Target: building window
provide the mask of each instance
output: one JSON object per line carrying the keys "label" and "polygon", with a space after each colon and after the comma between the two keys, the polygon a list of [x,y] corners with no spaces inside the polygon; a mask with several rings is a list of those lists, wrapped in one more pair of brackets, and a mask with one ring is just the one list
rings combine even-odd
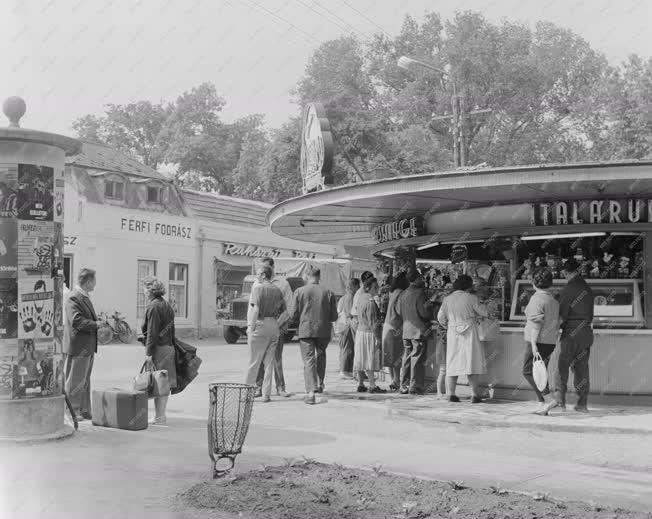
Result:
{"label": "building window", "polygon": [[106,180],[105,183],[105,198],[118,199],[122,200],[124,197],[124,182]]}
{"label": "building window", "polygon": [[152,276],[156,276],[156,261],[152,260],[138,260],[137,283],[137,318],[142,318],[145,316],[147,304],[143,289],[143,280],[147,277]]}
{"label": "building window", "polygon": [[188,314],[187,303],[188,284],[187,280],[188,276],[188,268],[187,264],[170,263],[169,268],[169,302],[175,312],[175,316],[181,318],[187,318]]}
{"label": "building window", "polygon": [[163,199],[163,192],[164,188],[156,186],[147,186],[147,202],[156,203],[161,203]]}

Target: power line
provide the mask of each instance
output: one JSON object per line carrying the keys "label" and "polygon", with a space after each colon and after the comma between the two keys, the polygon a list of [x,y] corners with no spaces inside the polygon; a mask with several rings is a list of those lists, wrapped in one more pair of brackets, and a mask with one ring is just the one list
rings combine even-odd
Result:
{"label": "power line", "polygon": [[346,0],[343,0],[343,4],[345,5],[358,14],[385,34],[385,36],[386,36],[391,39],[391,37],[387,31],[380,26],[375,22],[369,18],[363,13],[354,7],[349,4]]}
{"label": "power line", "polygon": [[[318,11],[311,6],[301,0],[296,0],[296,1],[312,11],[320,16],[324,15]],[[334,21],[327,18],[327,22],[328,21],[339,28],[339,29],[343,31],[347,31],[346,27],[339,24]]]}
{"label": "power line", "polygon": [[352,25],[335,13],[320,4],[318,0],[313,0],[313,2],[323,10],[327,12],[342,22],[347,26],[353,31],[357,33],[363,37],[363,39],[369,41],[370,37],[365,34],[361,31],[357,29]]}

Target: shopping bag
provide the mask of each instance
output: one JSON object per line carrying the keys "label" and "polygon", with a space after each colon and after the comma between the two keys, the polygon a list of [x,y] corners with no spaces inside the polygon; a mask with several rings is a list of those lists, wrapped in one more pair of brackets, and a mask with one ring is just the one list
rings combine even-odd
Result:
{"label": "shopping bag", "polygon": [[133,391],[143,391],[149,393],[152,389],[153,382],[152,377],[152,373],[147,367],[147,361],[142,366],[139,374],[134,377],[132,388]]}
{"label": "shopping bag", "polygon": [[171,391],[169,379],[167,370],[157,370],[151,372],[152,384],[152,388],[149,394],[150,398],[156,397],[160,397],[169,396]]}
{"label": "shopping bag", "polygon": [[539,352],[534,354],[533,365],[532,371],[535,383],[539,391],[544,391],[547,385],[548,381],[548,375],[547,368]]}
{"label": "shopping bag", "polygon": [[481,319],[478,324],[478,335],[480,341],[492,341],[497,339],[499,335],[500,330],[500,326],[498,320],[488,319]]}

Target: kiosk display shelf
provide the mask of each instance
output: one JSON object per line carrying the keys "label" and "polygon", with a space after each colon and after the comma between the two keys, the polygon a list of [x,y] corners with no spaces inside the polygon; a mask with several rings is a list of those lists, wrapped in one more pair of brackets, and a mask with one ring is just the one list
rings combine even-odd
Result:
{"label": "kiosk display shelf", "polygon": [[[639,285],[643,281],[638,279],[588,279],[586,281],[593,291],[594,305],[594,324],[625,324],[632,325],[644,323]],[[510,320],[522,321],[526,320],[524,312],[530,298],[535,291],[531,280],[517,280],[515,284],[510,315]],[[566,280],[554,280],[553,286],[549,289],[556,297],[566,284]]]}

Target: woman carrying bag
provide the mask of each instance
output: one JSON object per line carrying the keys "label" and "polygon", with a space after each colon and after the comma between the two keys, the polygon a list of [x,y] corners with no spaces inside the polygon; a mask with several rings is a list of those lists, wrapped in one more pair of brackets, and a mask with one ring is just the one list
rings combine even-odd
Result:
{"label": "woman carrying bag", "polygon": [[[177,379],[174,342],[174,309],[162,298],[166,291],[162,282],[155,278],[149,277],[143,282],[145,295],[147,302],[147,309],[142,328],[147,357],[146,362],[153,367],[152,371],[167,370],[170,389],[177,388]],[[166,407],[169,396],[154,396],[155,412],[155,417],[150,423],[154,425],[161,425],[166,423]]]}
{"label": "woman carrying bag", "polygon": [[[533,283],[536,290],[530,299],[525,310],[526,322],[524,331],[525,347],[525,353],[522,374],[534,391],[540,404],[539,408],[535,413],[541,412],[546,405],[543,393],[546,385],[546,371],[549,360],[555,348],[559,330],[559,304],[549,290],[553,283],[553,276],[550,270],[545,268],[535,271],[533,278]],[[540,370],[539,382],[540,386],[536,383],[534,374],[536,369]]]}

